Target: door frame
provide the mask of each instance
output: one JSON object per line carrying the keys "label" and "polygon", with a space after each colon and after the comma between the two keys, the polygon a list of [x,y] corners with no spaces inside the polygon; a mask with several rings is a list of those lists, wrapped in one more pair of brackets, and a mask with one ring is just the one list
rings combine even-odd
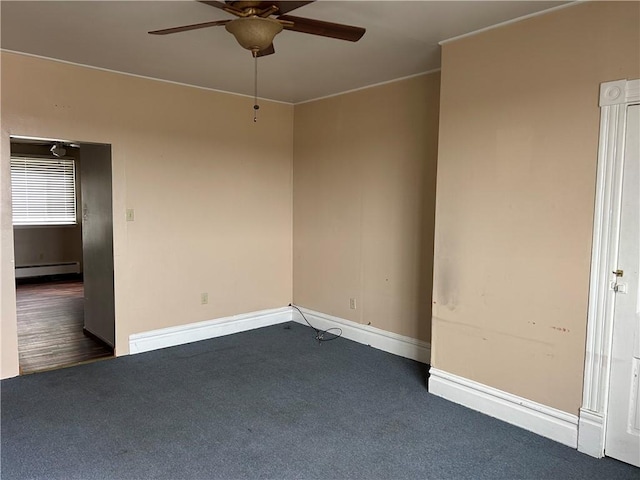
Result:
{"label": "door frame", "polygon": [[613,340],[613,319],[616,294],[610,286],[616,277],[613,273],[618,258],[624,151],[628,105],[640,103],[640,79],[605,82],[600,85],[600,128],[591,266],[582,406],[580,410],[578,429],[578,451],[600,458],[604,456],[610,381],[611,356]]}

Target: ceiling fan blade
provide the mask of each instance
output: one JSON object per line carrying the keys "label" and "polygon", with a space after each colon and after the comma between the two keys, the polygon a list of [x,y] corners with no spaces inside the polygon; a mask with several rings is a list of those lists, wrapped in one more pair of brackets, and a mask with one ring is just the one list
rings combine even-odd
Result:
{"label": "ceiling fan blade", "polygon": [[210,27],[224,25],[232,20],[220,20],[218,21],[213,21],[183,26],[164,29],[147,32],[150,34],[157,35],[164,35],[193,30]]}
{"label": "ceiling fan blade", "polygon": [[260,57],[273,54],[275,53],[275,50],[273,44],[270,45],[270,46],[263,50],[259,52],[258,52],[257,56]]}
{"label": "ceiling fan blade", "polygon": [[283,20],[293,22],[293,25],[284,25],[284,29],[299,32],[356,42],[363,36],[366,31],[364,28],[327,22],[317,20],[285,15],[280,15],[277,20]]}

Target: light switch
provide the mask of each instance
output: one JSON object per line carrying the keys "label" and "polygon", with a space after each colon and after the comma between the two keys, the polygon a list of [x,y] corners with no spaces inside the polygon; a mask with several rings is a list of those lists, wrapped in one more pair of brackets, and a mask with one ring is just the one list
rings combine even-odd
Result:
{"label": "light switch", "polygon": [[126,212],[126,221],[132,222],[133,220],[134,222],[134,210],[132,209],[127,209]]}

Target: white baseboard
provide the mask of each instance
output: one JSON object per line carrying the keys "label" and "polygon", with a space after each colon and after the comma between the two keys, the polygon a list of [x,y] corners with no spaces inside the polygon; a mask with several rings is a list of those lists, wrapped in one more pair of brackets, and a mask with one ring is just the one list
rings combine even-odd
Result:
{"label": "white baseboard", "polygon": [[578,416],[574,415],[532,401],[434,368],[430,368],[429,389],[430,393],[530,431],[573,448],[577,448]]}
{"label": "white baseboard", "polygon": [[[350,340],[403,357],[412,359],[426,364],[430,363],[430,344],[410,337],[404,336],[330,315],[299,307],[312,325],[317,328],[323,330],[330,328],[342,328],[342,336]],[[298,312],[293,309],[293,320],[301,324],[308,325]]]}
{"label": "white baseboard", "polygon": [[[195,323],[134,334],[129,336],[129,353],[135,354],[222,336],[286,322],[293,320],[304,325],[308,325],[293,307],[284,307],[276,309],[254,312]],[[307,309],[301,308],[305,315],[315,327],[324,330],[331,328],[341,328],[343,337],[393,354],[425,363],[430,363],[430,347],[429,343],[372,327]]]}
{"label": "white baseboard", "polygon": [[604,454],[605,431],[604,426],[604,418],[602,414],[581,408],[578,426],[578,451],[597,458],[602,458]]}
{"label": "white baseboard", "polygon": [[178,345],[204,340],[291,321],[292,319],[291,307],[266,310],[237,315],[206,321],[129,335],[129,354],[135,354]]}

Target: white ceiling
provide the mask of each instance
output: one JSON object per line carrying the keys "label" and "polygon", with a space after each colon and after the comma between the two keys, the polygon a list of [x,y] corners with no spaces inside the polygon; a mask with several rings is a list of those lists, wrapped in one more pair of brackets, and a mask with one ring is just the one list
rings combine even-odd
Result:
{"label": "white ceiling", "polygon": [[[222,26],[163,36],[154,36],[146,33],[151,30],[234,17],[221,10],[193,1],[95,1],[0,1],[1,29],[0,45],[2,49],[27,53],[92,66],[246,95],[253,94],[253,60],[249,51],[242,49]],[[568,2],[546,1],[319,1],[292,11],[291,15],[359,26],[368,29],[363,38],[355,43],[287,31],[280,33],[273,42],[277,53],[259,59],[259,97],[296,103],[437,69],[440,65],[440,41],[519,17],[551,8]]]}

